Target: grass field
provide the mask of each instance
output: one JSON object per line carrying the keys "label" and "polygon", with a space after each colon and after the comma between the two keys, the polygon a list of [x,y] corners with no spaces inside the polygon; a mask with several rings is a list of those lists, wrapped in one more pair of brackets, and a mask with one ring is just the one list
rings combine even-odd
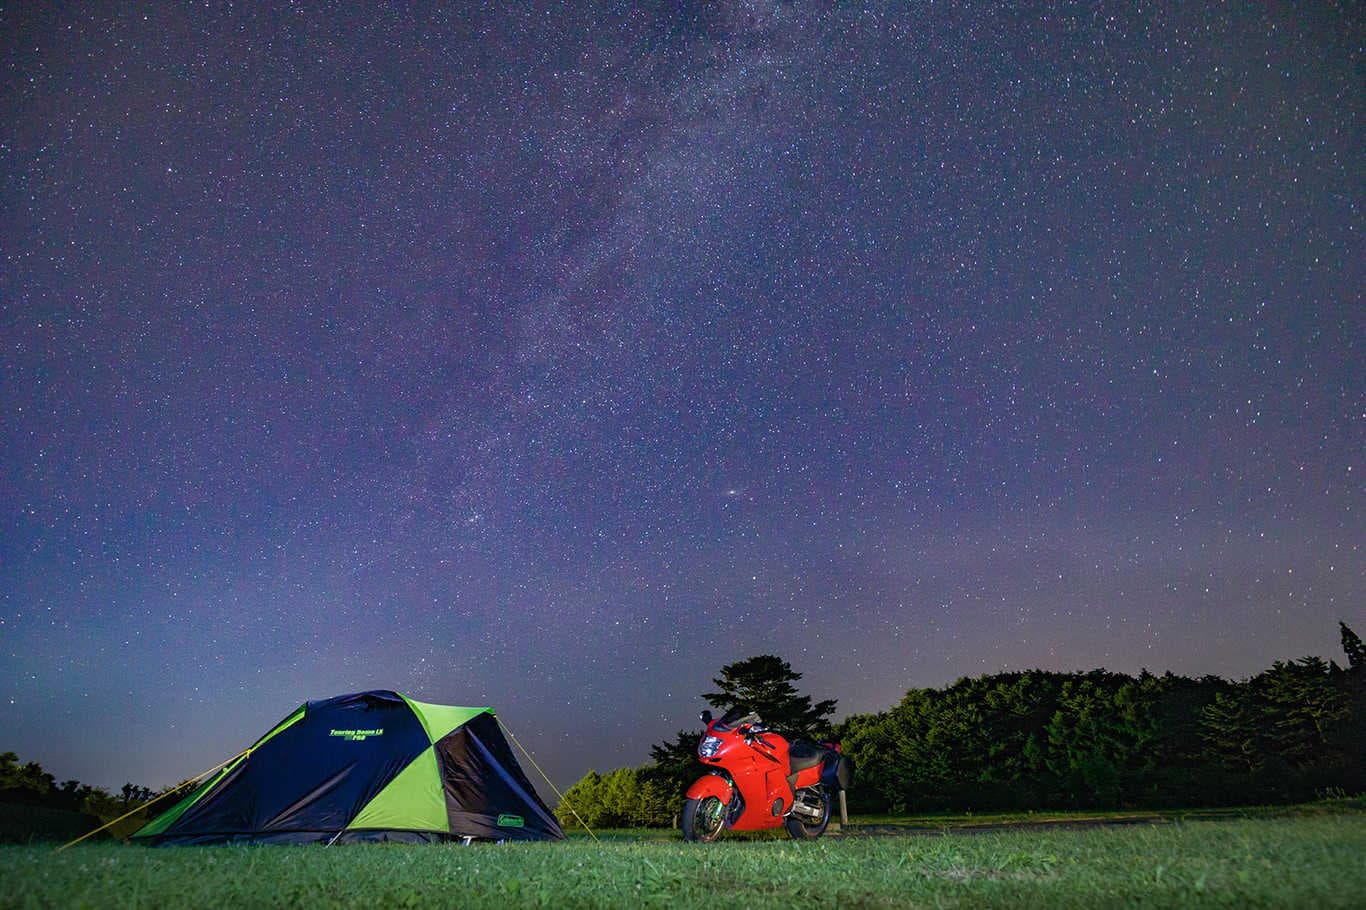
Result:
{"label": "grass field", "polygon": [[0,907],[430,907],[659,907],[716,905],[791,909],[793,902],[843,907],[1305,907],[1309,908],[1360,907],[1366,890],[1366,813],[1352,810],[1290,817],[1142,823],[1088,829],[994,830],[974,835],[911,835],[857,827],[809,844],[776,838],[695,845],[681,843],[674,832],[612,832],[599,843],[580,835],[560,844],[446,846],[248,847],[152,849],[110,843],[79,845],[59,854],[49,845],[0,848]]}

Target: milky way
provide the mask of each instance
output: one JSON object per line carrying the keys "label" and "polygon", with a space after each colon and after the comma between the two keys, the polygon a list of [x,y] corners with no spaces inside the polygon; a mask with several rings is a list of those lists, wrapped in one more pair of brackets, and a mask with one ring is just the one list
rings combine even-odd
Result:
{"label": "milky way", "polygon": [[0,231],[0,747],[90,783],[165,785],[236,752],[305,699],[389,687],[429,702],[494,706],[562,786],[588,769],[643,763],[649,744],[690,726],[720,665],[757,653],[779,653],[844,714],[889,708],[906,689],[1009,668],[1149,670],[1245,677],[1282,658],[1337,654],[1337,619],[1366,626],[1366,313],[1362,210],[1364,18],[1354,5],[1305,9],[975,5],[459,4],[436,13],[358,4],[11,6],[4,8]]}

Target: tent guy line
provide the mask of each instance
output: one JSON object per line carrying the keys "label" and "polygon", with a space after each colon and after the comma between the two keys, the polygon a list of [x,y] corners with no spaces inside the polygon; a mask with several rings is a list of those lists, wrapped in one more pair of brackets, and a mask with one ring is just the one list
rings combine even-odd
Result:
{"label": "tent guy line", "polygon": [[225,767],[240,758],[250,755],[254,747],[248,748],[211,767],[192,776],[161,794],[93,830],[86,833],[77,838],[58,847],[54,852],[60,852],[97,834],[138,813],[143,812],[162,800],[176,794],[207,776]]}

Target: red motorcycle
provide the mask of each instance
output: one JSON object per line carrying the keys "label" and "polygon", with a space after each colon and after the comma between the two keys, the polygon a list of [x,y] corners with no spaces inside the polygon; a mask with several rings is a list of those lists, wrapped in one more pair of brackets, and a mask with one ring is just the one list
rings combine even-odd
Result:
{"label": "red motorcycle", "polygon": [[716,721],[709,710],[702,712],[701,719],[707,726],[698,748],[699,761],[714,768],[694,782],[687,792],[682,817],[683,836],[686,841],[712,842],[727,828],[740,831],[769,829],[783,826],[794,839],[808,839],[820,836],[830,822],[832,795],[850,786],[854,765],[835,743],[818,744],[799,739],[790,742],[764,726],[757,714],[734,707]]}

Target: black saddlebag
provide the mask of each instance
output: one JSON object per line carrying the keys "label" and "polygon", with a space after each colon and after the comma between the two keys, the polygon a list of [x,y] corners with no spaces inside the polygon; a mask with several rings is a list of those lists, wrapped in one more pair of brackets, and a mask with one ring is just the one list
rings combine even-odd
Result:
{"label": "black saddlebag", "polygon": [[852,758],[832,749],[827,752],[821,776],[822,785],[831,790],[846,790],[851,789],[853,783],[855,768],[855,764]]}

